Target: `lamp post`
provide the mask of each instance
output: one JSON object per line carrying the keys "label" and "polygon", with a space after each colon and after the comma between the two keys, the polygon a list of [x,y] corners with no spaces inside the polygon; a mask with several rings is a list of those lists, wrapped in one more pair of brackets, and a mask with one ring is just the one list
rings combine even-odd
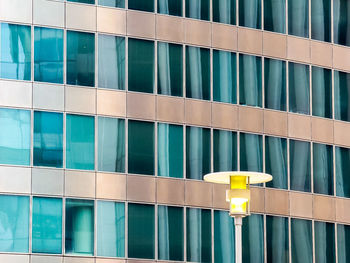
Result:
{"label": "lamp post", "polygon": [[230,203],[230,207],[229,216],[234,217],[235,227],[236,262],[237,263],[242,263],[242,218],[250,215],[250,184],[264,183],[272,180],[272,176],[268,174],[264,173],[252,172],[218,172],[216,173],[211,173],[204,176],[204,180],[208,182],[216,183],[221,184],[226,184],[230,185],[230,189],[226,190],[226,201]]}

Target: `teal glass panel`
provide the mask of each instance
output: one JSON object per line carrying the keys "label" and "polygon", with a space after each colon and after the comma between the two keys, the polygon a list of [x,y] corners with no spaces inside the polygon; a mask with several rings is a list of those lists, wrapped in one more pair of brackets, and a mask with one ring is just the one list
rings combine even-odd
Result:
{"label": "teal glass panel", "polygon": [[350,225],[347,225],[337,224],[337,243],[338,259],[338,263],[348,263],[350,258],[350,245],[349,247],[350,239]]}
{"label": "teal glass panel", "polygon": [[286,0],[264,0],[264,30],[280,33],[285,33],[286,31]]}
{"label": "teal glass panel", "polygon": [[350,74],[344,72],[334,71],[334,118],[338,120],[349,121],[350,121],[350,104],[348,103],[350,100]]}
{"label": "teal glass panel", "polygon": [[213,9],[213,22],[223,23],[227,24],[236,25],[236,0],[214,0],[212,1]]}
{"label": "teal glass panel", "polygon": [[125,120],[121,119],[102,117],[98,117],[98,171],[117,172],[125,173]]}
{"label": "teal glass panel", "polygon": [[69,2],[75,2],[89,4],[95,4],[95,0],[66,0]]}
{"label": "teal glass panel", "polygon": [[335,147],[335,154],[336,176],[336,195],[340,197],[345,197],[350,198],[350,175],[349,177],[350,171],[350,149],[341,147]]}
{"label": "teal glass panel", "polygon": [[137,174],[154,175],[155,167],[154,161],[155,155],[155,138],[154,123],[148,122],[138,121],[134,121],[130,120],[128,123],[128,172],[133,174]]}
{"label": "teal glass panel", "polygon": [[286,111],[286,103],[287,105],[286,96],[286,62],[284,61],[266,58],[264,60],[264,74],[265,104],[265,108],[283,111]]}
{"label": "teal glass panel", "polygon": [[294,140],[290,140],[290,189],[293,190],[300,191],[311,192],[311,167],[310,161],[311,157],[310,156],[310,143],[308,142]]}
{"label": "teal glass panel", "polygon": [[248,55],[240,54],[239,57],[239,90],[240,98],[239,100],[241,105],[246,105],[251,106],[262,107],[262,70],[261,57],[252,56]]}
{"label": "teal glass panel", "polygon": [[158,176],[170,177],[183,178],[183,127],[179,125],[175,125],[160,123],[158,125]]}
{"label": "teal glass panel", "polygon": [[210,162],[211,158],[210,133],[210,128],[203,128],[187,126],[186,129],[186,178],[191,179],[202,180],[204,175],[210,172],[211,166]]}
{"label": "teal glass panel", "polygon": [[0,78],[10,79],[25,80],[31,80],[31,26],[18,25],[14,24],[1,23],[0,33],[1,38],[0,45]]}
{"label": "teal glass panel", "polygon": [[35,27],[34,30],[34,80],[43,82],[58,83],[62,84],[63,82],[63,30],[59,29],[48,28],[40,27]]}
{"label": "teal glass panel", "polygon": [[158,0],[157,6],[158,10],[158,13],[163,14],[175,16],[181,16],[183,15],[182,8],[182,0]]}
{"label": "teal glass panel", "polygon": [[134,10],[149,12],[154,12],[154,0],[128,0],[128,8]]}
{"label": "teal glass panel", "polygon": [[262,172],[263,170],[263,147],[262,136],[253,134],[240,133],[240,170],[243,171],[251,171]]}
{"label": "teal glass panel", "polygon": [[182,45],[160,42],[158,42],[158,94],[176,96],[183,96],[183,49]]}
{"label": "teal glass panel", "polygon": [[94,200],[66,199],[66,203],[65,230],[65,254],[73,254],[88,255],[92,256],[94,253]]}
{"label": "teal glass panel", "polygon": [[155,259],[155,210],[154,205],[139,204],[135,204],[129,203],[128,206],[128,258],[134,258]]}
{"label": "teal glass panel", "polygon": [[264,263],[264,220],[262,215],[253,214],[248,217],[243,217],[242,232],[242,247],[245,249],[242,249],[242,258],[244,263]]}
{"label": "teal glass panel", "polygon": [[229,216],[229,213],[226,211],[214,211],[214,263],[235,263],[235,233],[234,218]]}
{"label": "teal glass panel", "polygon": [[61,113],[34,111],[34,130],[33,145],[34,149],[33,156],[33,162],[34,166],[46,166],[59,168],[63,168],[63,114]]}
{"label": "teal glass panel", "polygon": [[309,69],[309,65],[300,64],[289,62],[289,111],[291,112],[303,114],[310,114],[310,88]]}
{"label": "teal glass panel", "polygon": [[334,43],[337,44],[343,45],[350,46],[350,25],[349,27],[350,19],[350,2],[347,0],[333,0],[333,33]]}
{"label": "teal glass panel", "polygon": [[184,261],[184,208],[180,207],[162,206],[158,206],[158,260],[165,260]]}
{"label": "teal glass panel", "polygon": [[312,69],[312,115],[327,118],[332,118],[332,73],[330,69],[327,69],[313,66]]}
{"label": "teal glass panel", "polygon": [[28,253],[29,245],[29,197],[25,196],[20,196],[0,195],[0,223],[1,227],[0,232],[0,252],[9,252]]}
{"label": "teal glass panel", "polygon": [[98,4],[102,6],[114,7],[119,8],[125,8],[125,0],[98,0]]}
{"label": "teal glass panel", "polygon": [[283,217],[271,216],[266,215],[266,235],[267,257],[267,262],[272,263],[289,263],[289,249],[288,218]]}
{"label": "teal glass panel", "polygon": [[211,209],[186,208],[186,225],[187,257],[187,262],[195,262],[208,263],[212,261],[211,248]]}
{"label": "teal glass panel", "polygon": [[313,263],[313,253],[312,230],[312,221],[308,220],[299,219],[291,218],[291,246],[292,262],[299,263]]}
{"label": "teal glass panel", "polygon": [[288,3],[288,34],[291,35],[308,38],[309,36],[309,0],[289,0]]}
{"label": "teal glass panel", "polygon": [[30,165],[30,158],[31,136],[31,114],[29,110],[24,110],[10,109],[0,108],[0,164],[26,165]]}
{"label": "teal glass panel", "polygon": [[116,202],[104,201],[98,201],[97,206],[97,255],[107,257],[125,257],[125,204]]}
{"label": "teal glass panel", "polygon": [[58,254],[62,254],[62,199],[58,198],[51,198],[33,197],[33,209],[32,214],[33,218],[32,227],[32,253]]}
{"label": "teal glass panel", "polygon": [[185,5],[186,13],[186,17],[196,19],[204,20],[209,21],[210,17],[210,0],[186,0],[186,7]]}
{"label": "teal glass panel", "polygon": [[[154,42],[152,41],[135,39],[129,38],[128,43],[128,90],[149,93],[154,93],[154,79],[155,65]],[[140,3],[144,1],[142,1],[136,1]]]}
{"label": "teal glass panel", "polygon": [[261,29],[261,0],[246,0],[242,1],[243,0],[239,1],[239,25],[241,26],[259,29]]}
{"label": "teal glass panel", "polygon": [[328,42],[331,42],[331,0],[311,0],[311,38],[317,40]]}
{"label": "teal glass panel", "polygon": [[229,103],[237,103],[237,83],[236,54],[230,52],[215,50],[213,50],[213,100],[215,101]]}
{"label": "teal glass panel", "polygon": [[72,85],[89,86],[91,87],[95,86],[95,34],[91,33],[80,32],[74,31],[67,31],[67,69],[66,75],[67,79],[66,81],[68,85]]}
{"label": "teal glass panel", "polygon": [[321,222],[315,221],[314,225],[315,237],[315,262],[326,263],[335,263],[336,261],[335,248],[335,237],[334,224],[332,223]]}
{"label": "teal glass panel", "polygon": [[94,170],[95,146],[95,124],[94,117],[90,116],[86,116],[78,115],[67,114],[66,119],[66,168],[71,169]]}
{"label": "teal glass panel", "polygon": [[186,97],[191,98],[207,100],[210,100],[210,53],[209,49],[197,47],[190,46],[186,46]]}
{"label": "teal glass panel", "polygon": [[213,130],[214,163],[214,172],[225,171],[237,171],[237,134],[238,133],[224,130]]}
{"label": "teal glass panel", "polygon": [[287,144],[287,140],[283,138],[274,137],[266,136],[265,139],[265,165],[266,173],[270,174],[274,177],[272,181],[266,183],[266,186],[269,187],[283,189],[288,189],[288,173]]}
{"label": "teal glass panel", "polygon": [[333,185],[333,148],[331,145],[327,145],[323,144],[313,143],[313,178],[314,184],[313,182],[314,193],[330,195],[333,195],[334,191],[333,190],[334,183]]}
{"label": "teal glass panel", "polygon": [[99,44],[98,45],[98,64],[99,68],[98,73],[99,78],[98,81],[98,87],[103,88],[125,90],[125,40],[123,37],[119,37],[107,35],[101,35],[101,33],[98,37]]}

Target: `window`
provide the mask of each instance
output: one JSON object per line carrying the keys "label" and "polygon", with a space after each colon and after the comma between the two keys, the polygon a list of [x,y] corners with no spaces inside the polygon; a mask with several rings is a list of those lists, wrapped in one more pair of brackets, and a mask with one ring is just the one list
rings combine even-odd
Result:
{"label": "window", "polygon": [[25,80],[31,80],[31,26],[18,25],[14,24],[0,23],[1,27],[0,31],[1,35],[0,46],[0,78],[10,79]]}
{"label": "window", "polygon": [[66,0],[69,2],[75,2],[89,4],[95,4],[95,0]]}
{"label": "window", "polygon": [[160,42],[158,42],[158,94],[168,95],[175,96],[183,96],[183,49],[182,45]]}
{"label": "window", "polygon": [[124,257],[125,253],[125,207],[124,203],[113,202],[107,201],[98,201],[97,204],[97,255],[107,257]]}
{"label": "window", "polygon": [[261,57],[252,56],[248,55],[240,54],[239,57],[239,84],[240,104],[245,105],[251,106],[262,107],[262,72]]}
{"label": "window", "polygon": [[92,87],[95,86],[95,35],[92,33],[88,33],[72,31],[67,31],[67,81],[66,79],[68,85],[73,85],[88,86]]}
{"label": "window", "polygon": [[314,39],[322,41],[331,42],[331,0],[311,0],[311,38]]}
{"label": "window", "polygon": [[128,124],[128,171],[129,173],[150,175],[154,175],[155,146],[154,123],[149,122],[137,121],[129,121]]}
{"label": "window", "polygon": [[160,123],[158,125],[158,176],[170,177],[183,178],[183,127],[179,125],[175,125]]}
{"label": "window", "polygon": [[211,167],[210,160],[211,159],[210,154],[211,150],[210,141],[210,128],[203,128],[187,126],[186,129],[186,178],[191,179],[202,180],[204,175],[210,172]]}
{"label": "window", "polygon": [[214,130],[213,133],[214,160],[214,172],[225,171],[237,171],[237,133],[229,131],[221,130]]}
{"label": "window", "polygon": [[289,262],[289,249],[288,218],[283,217],[271,216],[266,215],[266,231],[267,261],[272,263]]}
{"label": "window", "polygon": [[289,111],[291,112],[303,114],[310,114],[310,94],[309,66],[307,65],[300,64],[289,62]]}
{"label": "window", "polygon": [[158,0],[158,6],[157,4],[158,12],[158,13],[163,14],[177,16],[181,16],[183,15],[182,8],[182,0]]}
{"label": "window", "polygon": [[253,214],[248,217],[243,217],[242,232],[242,247],[244,248],[242,251],[242,256],[243,262],[250,263],[264,263],[264,222],[263,215]]}
{"label": "window", "polygon": [[158,208],[158,260],[165,260],[184,261],[184,208],[178,207],[164,206],[160,205]]}
{"label": "window", "polygon": [[[152,41],[135,39],[129,38],[128,43],[128,91],[134,91],[150,93],[154,92],[154,63],[155,58],[154,49],[154,42]],[[137,1],[135,2],[142,3],[147,1]]]}
{"label": "window", "polygon": [[34,81],[38,81],[63,84],[63,44],[63,30],[57,29],[48,28],[40,27],[35,27],[34,30]]}
{"label": "window", "polygon": [[211,211],[207,209],[187,208],[186,213],[186,225],[187,255],[187,261],[192,262],[197,262],[208,263],[212,261],[211,256]]}
{"label": "window", "polygon": [[337,243],[338,259],[338,263],[346,263],[348,260],[350,256],[350,248],[348,244],[350,243],[350,226],[348,225],[337,224]]}
{"label": "window", "polygon": [[94,255],[94,200],[66,199],[65,236],[65,253],[69,254]]}
{"label": "window", "polygon": [[206,20],[209,21],[210,17],[210,1],[208,0],[186,0],[186,17],[196,19]]}
{"label": "window", "polygon": [[291,35],[308,38],[309,36],[309,0],[289,0],[288,3],[288,34]]}
{"label": "window", "polygon": [[237,73],[236,64],[236,54],[230,52],[215,50],[213,50],[213,100],[215,101],[229,103],[237,103],[237,94],[236,96],[237,88],[237,80],[236,71]]}
{"label": "window", "polygon": [[313,167],[314,193],[322,194],[333,195],[333,148],[331,145],[327,145],[315,143],[313,143]]}
{"label": "window", "polygon": [[336,195],[340,197],[345,197],[350,198],[350,177],[348,176],[350,173],[350,149],[345,148],[341,147],[335,147],[335,154],[336,176]]}
{"label": "window", "polygon": [[98,3],[99,5],[104,6],[120,8],[125,8],[125,0],[99,0]]}
{"label": "window", "polygon": [[313,263],[313,253],[312,230],[312,222],[309,220],[298,219],[292,218],[291,221],[291,242],[292,262],[301,263]]}
{"label": "window", "polygon": [[98,73],[99,77],[98,82],[98,87],[103,88],[125,90],[125,39],[121,37],[112,36],[108,35],[99,35],[98,38],[99,43],[98,46],[98,66],[99,68]]}
{"label": "window", "polygon": [[334,263],[336,262],[335,247],[335,237],[334,224],[332,223],[320,222],[316,221],[314,222],[314,226],[315,238],[314,236],[315,244],[315,262],[327,262]]}
{"label": "window", "polygon": [[348,26],[350,22],[350,2],[347,0],[333,0],[333,18],[334,34],[333,32],[334,43],[337,44],[343,45],[350,46],[350,26]]}
{"label": "window", "polygon": [[186,46],[186,97],[191,98],[197,99],[210,100],[210,53],[209,49],[197,47],[190,46]]}
{"label": "window", "polygon": [[137,0],[128,0],[128,8],[134,10],[149,12],[154,12],[154,0],[141,0],[143,1]]}
{"label": "window", "polygon": [[300,191],[311,192],[311,178],[310,157],[310,143],[308,142],[294,140],[290,140],[290,189],[293,190]]}
{"label": "window", "polygon": [[135,204],[129,203],[128,206],[128,258],[134,258],[155,259],[155,212],[154,205],[139,204]]}
{"label": "window", "polygon": [[56,198],[51,198],[33,197],[33,209],[32,213],[33,217],[32,228],[32,252],[35,253],[58,254],[62,254],[62,199]]}
{"label": "window", "polygon": [[263,170],[263,149],[262,136],[260,135],[240,133],[240,170],[243,171],[251,171],[262,172]]}
{"label": "window", "polygon": [[71,169],[94,170],[95,146],[95,124],[94,117],[90,116],[86,116],[78,115],[67,114],[66,119],[66,168]]}
{"label": "window", "polygon": [[28,253],[29,243],[29,197],[25,196],[0,195],[0,222],[1,228],[0,233],[0,252],[9,252]]}
{"label": "window", "polygon": [[30,158],[31,136],[31,118],[29,110],[24,110],[10,109],[0,108],[0,164],[26,165],[30,165]]}
{"label": "window", "polygon": [[259,29],[261,29],[261,0],[243,0],[245,1],[240,0],[239,3],[239,25],[241,26]]}
{"label": "window", "polygon": [[227,211],[214,211],[214,263],[235,263],[235,233],[234,218],[230,217]]}
{"label": "window", "polygon": [[312,66],[312,115],[327,118],[332,118],[332,73],[330,69],[321,68]]}
{"label": "window", "polygon": [[280,33],[285,33],[286,31],[286,0],[264,0],[264,30]]}
{"label": "window", "polygon": [[334,118],[338,120],[346,121],[350,121],[350,104],[347,102],[350,101],[350,74],[344,72],[334,71]]}
{"label": "window", "polygon": [[223,23],[227,24],[236,25],[236,0],[213,0],[212,4],[213,6],[213,22]]}

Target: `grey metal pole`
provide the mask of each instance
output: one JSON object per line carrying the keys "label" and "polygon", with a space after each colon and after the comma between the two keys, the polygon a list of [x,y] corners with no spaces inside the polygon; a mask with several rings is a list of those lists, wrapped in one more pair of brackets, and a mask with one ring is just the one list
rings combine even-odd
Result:
{"label": "grey metal pole", "polygon": [[237,215],[234,219],[235,227],[235,245],[236,255],[236,259],[235,263],[242,263],[242,217],[238,216]]}

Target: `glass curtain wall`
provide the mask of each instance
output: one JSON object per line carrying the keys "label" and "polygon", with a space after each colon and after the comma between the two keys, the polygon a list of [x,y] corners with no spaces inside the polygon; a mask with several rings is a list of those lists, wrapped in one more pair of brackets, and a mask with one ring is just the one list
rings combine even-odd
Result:
{"label": "glass curtain wall", "polygon": [[350,2],[347,0],[333,0],[333,33],[334,43],[337,44],[341,45],[350,46],[350,25],[349,27],[350,19]]}
{"label": "glass curtain wall", "polygon": [[157,5],[158,13],[167,15],[178,16],[182,17],[183,14],[182,9],[182,0],[158,0]]}
{"label": "glass curtain wall", "polygon": [[333,185],[333,148],[331,145],[327,145],[323,144],[313,143],[313,181],[314,193],[330,195],[333,195],[334,191],[333,190],[334,183]]}
{"label": "glass curtain wall", "polygon": [[312,229],[312,221],[308,220],[299,219],[291,218],[291,241],[292,263],[313,263],[313,252]]}
{"label": "glass curtain wall", "polygon": [[236,25],[236,0],[212,0],[213,18],[213,22],[223,23],[227,24]]}
{"label": "glass curtain wall", "polygon": [[[314,230],[315,236],[314,234],[315,246],[315,262],[334,263],[336,262],[335,247],[335,228],[333,223],[329,223],[316,221],[314,223]],[[342,244],[339,245],[342,246]]]}
{"label": "glass curtain wall", "polygon": [[306,114],[310,114],[310,87],[309,70],[309,66],[307,65],[289,62],[289,111],[295,113]]}
{"label": "glass curtain wall", "polygon": [[244,248],[242,251],[242,258],[244,263],[264,263],[264,222],[263,215],[253,214],[248,217],[243,218],[242,233],[242,247]]}
{"label": "glass curtain wall", "polygon": [[350,173],[350,149],[341,147],[335,147],[335,154],[336,176],[336,195],[340,197],[343,197],[350,198],[350,177],[348,176]]}
{"label": "glass curtain wall", "polygon": [[286,28],[286,4],[285,0],[264,0],[264,30],[285,34]]}
{"label": "glass curtain wall", "polygon": [[261,29],[261,0],[246,0],[242,1],[243,0],[239,1],[239,25],[241,26],[259,29]]}
{"label": "glass curtain wall", "polygon": [[311,0],[311,38],[317,40],[328,42],[331,42],[331,0]]}
{"label": "glass curtain wall", "polygon": [[237,133],[229,131],[221,130],[214,130],[213,133],[214,160],[214,172],[225,171],[237,171]]}
{"label": "glass curtain wall", "polygon": [[299,141],[295,140],[290,140],[290,187],[291,190],[300,191],[311,192],[311,172],[310,142]]}
{"label": "glass curtain wall", "polygon": [[263,170],[263,147],[262,136],[260,135],[240,133],[240,170],[243,171],[251,171],[262,172]]}
{"label": "glass curtain wall", "polygon": [[271,216],[266,216],[266,230],[267,262],[274,263],[289,263],[289,241],[288,218],[283,217]]}
{"label": "glass curtain wall", "polygon": [[227,211],[214,211],[214,263],[235,263],[235,233],[234,218],[230,217]]}
{"label": "glass curtain wall", "polygon": [[332,118],[332,73],[330,69],[328,69],[312,66],[312,115],[327,118]]}
{"label": "glass curtain wall", "polygon": [[346,121],[350,121],[350,104],[348,103],[350,100],[350,74],[348,73],[338,71],[334,71],[334,118],[338,120]]}
{"label": "glass curtain wall", "polygon": [[209,21],[210,19],[210,0],[186,0],[186,17],[189,18],[204,20]]}
{"label": "glass curtain wall", "polygon": [[293,1],[288,1],[288,34],[306,38],[310,37],[309,36],[309,0],[291,0]]}

